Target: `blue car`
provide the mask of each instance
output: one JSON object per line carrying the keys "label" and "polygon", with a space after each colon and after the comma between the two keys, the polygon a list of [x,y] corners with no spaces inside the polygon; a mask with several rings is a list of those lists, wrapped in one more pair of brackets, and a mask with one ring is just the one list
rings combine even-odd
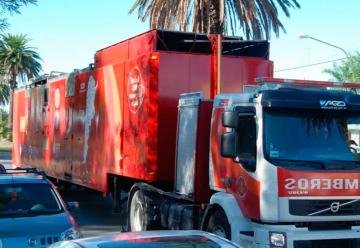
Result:
{"label": "blue car", "polygon": [[80,238],[81,236],[74,218],[70,215],[69,211],[77,207],[78,203],[74,202],[65,203],[60,196],[51,182],[46,177],[46,176],[35,169],[17,169],[5,170],[1,164],[0,167],[0,248],[5,248],[38,247],[44,248],[58,241]]}

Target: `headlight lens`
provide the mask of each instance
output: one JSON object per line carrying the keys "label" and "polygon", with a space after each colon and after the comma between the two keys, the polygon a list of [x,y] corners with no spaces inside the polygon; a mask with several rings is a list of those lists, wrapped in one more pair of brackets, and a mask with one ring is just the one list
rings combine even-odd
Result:
{"label": "headlight lens", "polygon": [[81,237],[81,233],[80,232],[77,228],[72,227],[66,230],[62,233],[61,234],[60,239],[63,240],[68,240],[77,239]]}
{"label": "headlight lens", "polygon": [[285,233],[271,232],[270,233],[270,243],[271,247],[280,247],[285,248],[286,246],[286,235]]}

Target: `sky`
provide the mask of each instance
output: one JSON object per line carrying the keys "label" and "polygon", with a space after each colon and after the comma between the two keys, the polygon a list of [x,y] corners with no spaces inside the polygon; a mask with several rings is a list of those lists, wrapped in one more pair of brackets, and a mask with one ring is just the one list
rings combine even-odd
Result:
{"label": "sky", "polygon": [[[11,27],[5,31],[12,34],[27,34],[31,40],[29,45],[36,48],[43,60],[42,64],[44,73],[55,71],[69,72],[75,69],[81,69],[92,63],[95,52],[100,49],[128,38],[149,30],[148,22],[144,23],[137,19],[137,12],[129,16],[128,12],[135,0],[38,0],[38,5],[21,8],[21,15],[14,15],[7,17]],[[350,53],[360,50],[360,34],[359,30],[360,20],[359,10],[360,6],[360,0],[298,0],[302,9],[290,9],[291,18],[280,16],[282,22],[286,30],[286,33],[281,32],[278,38],[273,34],[271,38],[270,59],[274,61],[275,77],[301,79],[328,80],[332,77],[322,71],[327,68],[332,68],[334,62],[322,63],[327,61],[331,61],[344,58],[345,54],[341,50],[310,39],[298,39],[299,34],[306,34],[340,47]],[[307,66],[299,69],[293,68]],[[319,64],[315,66],[306,65]]]}

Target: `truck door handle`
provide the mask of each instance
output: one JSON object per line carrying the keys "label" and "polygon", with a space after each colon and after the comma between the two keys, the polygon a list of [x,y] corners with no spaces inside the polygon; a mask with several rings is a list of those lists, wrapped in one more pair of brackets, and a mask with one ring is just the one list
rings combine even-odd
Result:
{"label": "truck door handle", "polygon": [[231,181],[230,177],[226,177],[226,180],[225,184],[226,182],[226,187],[230,188],[231,186]]}

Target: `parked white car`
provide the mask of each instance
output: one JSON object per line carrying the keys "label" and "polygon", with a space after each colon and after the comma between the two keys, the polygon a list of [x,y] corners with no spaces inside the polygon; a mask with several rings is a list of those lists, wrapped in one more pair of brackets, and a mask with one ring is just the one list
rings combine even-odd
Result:
{"label": "parked white car", "polygon": [[231,248],[239,248],[239,246],[232,242],[216,235],[198,230],[186,231],[168,231],[163,230],[159,231],[137,232],[114,233],[102,236],[59,242],[50,246],[50,248],[136,248],[140,247],[144,248],[148,247],[151,248],[159,247],[168,248],[172,247],[189,248],[209,248],[207,247],[218,248],[226,247]]}

